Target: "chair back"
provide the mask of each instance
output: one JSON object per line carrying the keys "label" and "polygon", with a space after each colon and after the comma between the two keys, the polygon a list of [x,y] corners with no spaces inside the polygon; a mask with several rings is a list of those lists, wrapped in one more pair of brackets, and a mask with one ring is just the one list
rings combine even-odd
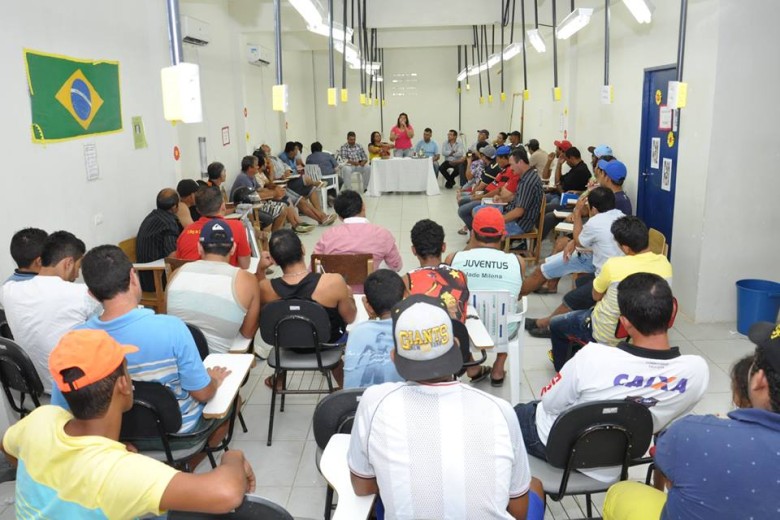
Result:
{"label": "chair back", "polygon": [[374,271],[373,255],[369,254],[335,254],[331,255],[317,254],[312,254],[311,259],[312,271],[317,272],[338,273],[344,277],[348,285],[353,286],[363,285],[367,276]]}
{"label": "chair back", "polygon": [[178,258],[174,256],[176,252],[164,258],[165,266],[165,270],[166,276],[169,280],[174,271],[187,263],[192,262],[196,260],[182,259]]}
{"label": "chair back", "polygon": [[3,309],[0,309],[0,337],[12,340],[14,339],[4,311]]}
{"label": "chair back", "polygon": [[207,339],[204,334],[200,328],[192,324],[184,322],[185,323],[191,334],[198,350],[202,361],[210,354],[210,352],[208,344]]}
{"label": "chair back", "polygon": [[313,417],[313,431],[315,439],[319,448],[324,450],[333,435],[339,433],[350,434],[358,405],[365,388],[343,389],[327,395],[319,401],[315,409]]}
{"label": "chair back", "polygon": [[329,318],[324,308],[315,302],[306,300],[291,299],[287,300],[279,300],[266,304],[262,309],[260,321],[261,338],[268,344],[278,348],[318,348],[321,343],[328,341],[331,332]]}
{"label": "chair back", "polygon": [[133,407],[123,414],[120,436],[120,440],[125,441],[152,438],[163,438],[166,434],[178,432],[182,424],[181,412],[176,398],[171,389],[157,382],[133,381],[134,394],[133,399]]}
{"label": "chair back", "polygon": [[[43,394],[43,384],[28,354],[15,342],[6,338],[0,338],[0,382],[12,408],[24,416],[26,412],[23,407],[24,395],[28,394],[33,398],[34,404],[38,405],[38,397]],[[22,394],[20,405],[16,406],[10,390],[14,390]]]}
{"label": "chair back", "polygon": [[136,237],[133,237],[119,242],[118,246],[126,255],[133,264],[137,261],[136,248]]}
{"label": "chair back", "polygon": [[653,253],[668,256],[668,245],[665,236],[659,231],[653,228],[649,228],[649,248]]}
{"label": "chair back", "polygon": [[312,164],[310,165],[308,164],[304,166],[304,175],[310,178],[316,182],[321,180],[322,176],[321,169],[319,165]]}
{"label": "chair back", "polygon": [[169,511],[167,516],[169,519],[192,520],[222,519],[231,520],[253,520],[257,519],[268,520],[294,520],[293,516],[281,506],[266,499],[261,497],[250,495],[246,495],[243,502],[235,511],[224,514],[195,513],[189,512]]}
{"label": "chair back", "polygon": [[526,307],[526,297],[522,298],[521,319],[517,319],[517,308],[518,302],[510,292],[501,290],[494,291],[480,290],[475,290],[470,292],[470,305],[475,308],[483,324],[497,347],[509,344],[509,327],[510,317],[515,316],[512,321],[519,321],[521,329]]}
{"label": "chair back", "polygon": [[629,461],[642,456],[647,450],[650,444],[653,432],[653,421],[649,409],[641,403],[627,400],[608,400],[581,404],[570,408],[558,417],[551,428],[546,447],[549,462],[552,466],[571,470],[601,467],[621,466],[625,475]]}

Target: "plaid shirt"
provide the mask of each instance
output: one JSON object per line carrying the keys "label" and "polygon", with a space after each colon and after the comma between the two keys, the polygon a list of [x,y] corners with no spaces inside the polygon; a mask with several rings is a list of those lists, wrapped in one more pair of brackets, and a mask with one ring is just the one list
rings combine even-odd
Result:
{"label": "plaid shirt", "polygon": [[359,162],[368,160],[367,156],[363,148],[360,144],[355,144],[351,146],[346,142],[339,150],[339,154],[341,158],[351,162]]}

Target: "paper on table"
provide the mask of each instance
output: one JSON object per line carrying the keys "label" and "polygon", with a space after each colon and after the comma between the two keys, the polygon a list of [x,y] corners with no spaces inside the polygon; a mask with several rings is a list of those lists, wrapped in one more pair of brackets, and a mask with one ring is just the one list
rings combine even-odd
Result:
{"label": "paper on table", "polygon": [[573,223],[561,222],[561,223],[557,224],[555,228],[555,231],[562,232],[573,232]]}
{"label": "paper on table", "polygon": [[563,219],[571,215],[573,213],[571,212],[562,211],[558,210],[554,210],[554,215],[556,218]]}

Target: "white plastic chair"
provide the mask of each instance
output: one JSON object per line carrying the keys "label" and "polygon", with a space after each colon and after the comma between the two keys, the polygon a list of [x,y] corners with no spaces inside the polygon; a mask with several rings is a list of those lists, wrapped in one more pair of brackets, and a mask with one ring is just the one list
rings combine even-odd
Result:
{"label": "white plastic chair", "polygon": [[[520,400],[520,390],[522,383],[522,366],[521,368],[524,323],[527,309],[527,301],[526,297],[521,298],[518,310],[518,302],[510,292],[501,290],[492,291],[482,290],[473,290],[471,294],[471,305],[477,312],[482,322],[494,341],[497,351],[501,351],[505,348],[508,354],[509,372],[511,374],[510,401],[512,405],[518,404]],[[512,322],[518,324],[517,333],[514,338],[510,339],[509,326]]]}
{"label": "white plastic chair", "polygon": [[339,193],[339,185],[338,176],[336,172],[331,175],[322,175],[319,165],[305,165],[304,174],[315,182],[320,181],[330,181],[330,184],[326,184],[319,188],[321,191],[321,198],[323,206],[323,210],[327,211],[327,194],[328,190],[334,190],[336,197]]}

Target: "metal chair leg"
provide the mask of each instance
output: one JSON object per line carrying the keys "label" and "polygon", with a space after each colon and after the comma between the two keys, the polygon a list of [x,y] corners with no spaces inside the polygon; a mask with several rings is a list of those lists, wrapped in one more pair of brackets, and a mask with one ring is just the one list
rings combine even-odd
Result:
{"label": "metal chair leg", "polygon": [[274,417],[275,410],[276,392],[276,386],[277,376],[276,371],[272,377],[272,394],[270,412],[268,433],[267,446],[272,446],[272,437]]}
{"label": "metal chair leg", "polygon": [[589,518],[593,518],[592,509],[592,505],[591,494],[586,494],[586,507],[587,517]]}
{"label": "metal chair leg", "polygon": [[243,432],[243,433],[247,433],[248,431],[245,421],[241,412],[239,412],[238,415],[239,421],[241,425]]}
{"label": "metal chair leg", "polygon": [[330,520],[332,512],[333,504],[333,498],[334,490],[329,484],[326,489],[326,496],[324,518],[326,520]]}
{"label": "metal chair leg", "polygon": [[286,382],[287,378],[287,374],[286,370],[281,372],[282,382],[282,393],[280,394],[281,398],[280,402],[281,400],[280,412],[284,412],[285,401],[287,386]]}

